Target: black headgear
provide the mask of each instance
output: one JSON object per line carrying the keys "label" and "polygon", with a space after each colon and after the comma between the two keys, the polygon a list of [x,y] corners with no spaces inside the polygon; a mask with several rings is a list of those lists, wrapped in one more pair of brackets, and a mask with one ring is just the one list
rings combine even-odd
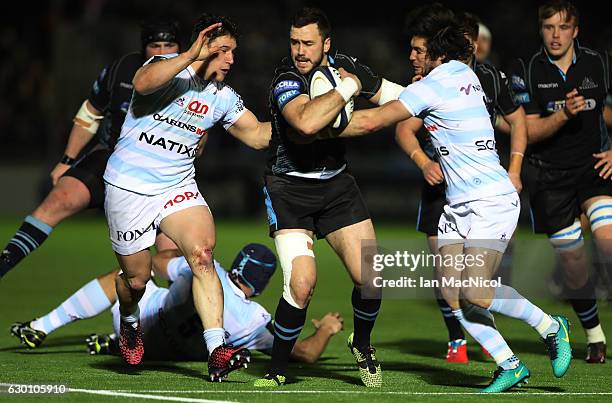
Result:
{"label": "black headgear", "polygon": [[149,43],[156,42],[175,42],[180,45],[180,24],[175,20],[167,18],[153,18],[155,19],[150,19],[142,23],[141,30],[141,39],[142,47],[145,48]]}

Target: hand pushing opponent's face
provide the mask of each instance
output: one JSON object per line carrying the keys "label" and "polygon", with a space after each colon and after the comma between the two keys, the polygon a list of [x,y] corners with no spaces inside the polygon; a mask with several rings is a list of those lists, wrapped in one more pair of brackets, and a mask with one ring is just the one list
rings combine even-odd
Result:
{"label": "hand pushing opponent's face", "polygon": [[290,32],[290,39],[291,57],[294,65],[302,75],[308,74],[313,69],[322,63],[327,64],[326,55],[330,48],[330,38],[323,39],[316,23],[314,23],[298,28],[292,26]]}

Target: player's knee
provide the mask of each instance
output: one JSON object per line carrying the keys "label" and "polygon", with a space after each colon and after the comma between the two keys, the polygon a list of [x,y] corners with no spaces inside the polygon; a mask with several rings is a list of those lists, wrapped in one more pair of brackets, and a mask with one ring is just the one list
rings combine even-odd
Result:
{"label": "player's knee", "polygon": [[594,232],[606,226],[612,225],[612,198],[606,198],[595,202],[587,209],[586,214],[589,220],[591,231]]}
{"label": "player's knee", "polygon": [[300,309],[306,306],[314,289],[314,284],[316,277],[311,279],[305,276],[292,279],[292,275],[296,258],[304,256],[314,258],[314,254],[312,248],[313,240],[305,233],[292,232],[278,235],[274,237],[277,252],[283,273],[284,286],[283,289],[283,297],[289,304]]}
{"label": "player's knee", "polygon": [[458,288],[448,287],[444,287],[439,290],[440,296],[447,302],[452,309],[459,309],[459,296],[460,292]]}
{"label": "player's knee", "polygon": [[193,264],[192,267],[195,275],[202,273],[210,272],[214,271],[214,267],[213,252],[211,247],[207,246],[199,246],[192,249],[190,255],[190,259]]}
{"label": "player's knee", "polygon": [[292,287],[289,297],[291,300],[291,302],[283,292],[283,296],[287,302],[296,307],[302,309],[306,307],[310,301],[312,297],[314,290],[314,286],[304,285],[299,286],[301,287]]}
{"label": "player's knee", "polygon": [[461,299],[469,304],[477,306],[483,308],[487,308],[491,305],[493,294],[490,290],[482,287],[470,287],[461,290]]}
{"label": "player's knee", "polygon": [[576,219],[572,225],[560,230],[549,236],[549,240],[555,250],[562,255],[570,257],[584,245],[581,225],[579,219]]}

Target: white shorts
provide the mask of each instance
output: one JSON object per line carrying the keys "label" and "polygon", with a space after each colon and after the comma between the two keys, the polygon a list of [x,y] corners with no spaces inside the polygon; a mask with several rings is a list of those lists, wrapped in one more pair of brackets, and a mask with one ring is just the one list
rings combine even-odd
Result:
{"label": "white shorts", "polygon": [[520,212],[520,200],[518,194],[514,192],[509,194],[494,196],[462,203],[451,206],[445,204],[443,213],[440,218],[438,226],[438,249],[446,245],[461,243],[466,247],[481,247],[504,252],[516,228]]}
{"label": "white shorts", "polygon": [[202,205],[208,206],[198,189],[197,184],[193,183],[172,189],[165,193],[153,196],[137,194],[106,183],[105,198],[104,206],[109,228],[109,233],[113,250],[121,255],[130,255],[154,245],[158,227],[161,221],[167,216],[190,207]]}

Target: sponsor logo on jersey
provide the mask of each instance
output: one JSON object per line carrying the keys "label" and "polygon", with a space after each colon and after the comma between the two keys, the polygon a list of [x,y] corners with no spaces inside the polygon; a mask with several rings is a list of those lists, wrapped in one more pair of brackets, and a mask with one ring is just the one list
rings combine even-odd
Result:
{"label": "sponsor logo on jersey", "polygon": [[584,90],[597,88],[598,86],[594,81],[593,79],[587,76],[587,77],[584,78],[580,86],[579,85],[579,89]]}
{"label": "sponsor logo on jersey", "polygon": [[195,158],[195,147],[189,147],[181,143],[171,140],[165,138],[161,136],[157,136],[157,137],[153,134],[147,134],[146,132],[142,132],[138,139],[139,141],[144,142],[153,146],[161,147],[165,150],[169,151],[173,151],[180,155],[187,155],[188,157]]}
{"label": "sponsor logo on jersey", "polygon": [[157,229],[157,225],[153,222],[148,226],[143,228],[124,231],[117,230],[115,236],[116,234],[116,240],[120,241],[131,242],[136,240],[146,233]]}
{"label": "sponsor logo on jersey", "polygon": [[563,109],[565,105],[565,100],[561,100],[559,101],[549,101],[546,106],[546,110],[549,112],[556,112]]}
{"label": "sponsor logo on jersey", "polygon": [[514,101],[519,104],[525,104],[530,102],[530,97],[529,93],[525,92],[521,92],[523,93],[518,93],[514,94]]}
{"label": "sponsor logo on jersey", "polygon": [[181,97],[177,98],[174,102],[181,107],[184,107],[185,97]]}
{"label": "sponsor logo on jersey", "polygon": [[287,103],[296,97],[301,94],[300,91],[296,90],[290,90],[285,92],[284,92],[277,97],[277,103],[280,109],[282,110]]}
{"label": "sponsor logo on jersey", "polygon": [[165,123],[179,128],[189,132],[194,133],[201,137],[207,134],[207,131],[195,125],[190,124],[168,117],[156,113],[152,117],[157,121],[163,122]]}
{"label": "sponsor logo on jersey", "polygon": [[537,84],[537,88],[544,89],[558,88],[559,87],[558,83],[554,82],[550,83],[539,83]]}
{"label": "sponsor logo on jersey", "polygon": [[513,75],[511,79],[512,87],[513,89],[524,90],[526,89],[526,85],[523,79],[519,76]]}
{"label": "sponsor logo on jersey", "polygon": [[166,202],[164,206],[164,209],[171,207],[172,207],[176,204],[179,204],[186,200],[197,199],[199,195],[198,191],[194,193],[190,191],[186,191],[186,192],[177,195],[171,199]]}
{"label": "sponsor logo on jersey", "polygon": [[[565,106],[565,100],[561,100],[563,101],[551,101],[547,103],[546,110],[549,112],[556,112],[564,108]],[[585,107],[584,111],[587,111],[595,109],[597,104],[595,99],[589,98],[590,99],[585,99]]]}
{"label": "sponsor logo on jersey", "polygon": [[299,81],[289,80],[283,80],[278,83],[274,88],[273,93],[276,98],[279,94],[286,91],[293,90],[298,90],[301,88],[301,84]]}
{"label": "sponsor logo on jersey", "polygon": [[440,146],[435,149],[436,153],[438,156],[440,158],[444,156],[448,156],[450,153],[447,147],[445,146]]}
{"label": "sponsor logo on jersey", "polygon": [[471,91],[471,89],[474,89],[474,91],[480,91],[482,90],[480,85],[478,84],[473,84],[471,83],[466,86],[462,86],[459,91],[462,92],[462,91],[465,92],[466,95],[469,95]]}
{"label": "sponsor logo on jersey", "polygon": [[450,232],[458,232],[458,230],[456,224],[451,222],[448,222],[444,223],[444,226],[438,226],[438,233],[441,233],[446,234]]}
{"label": "sponsor logo on jersey", "polygon": [[586,111],[595,109],[596,105],[596,100],[594,99],[585,99],[585,108],[584,110]]}
{"label": "sponsor logo on jersey", "polygon": [[190,102],[187,108],[188,110],[194,114],[199,116],[204,115],[208,112],[209,108],[209,106],[199,101],[195,100],[195,101]]}
{"label": "sponsor logo on jersey", "polygon": [[476,150],[479,151],[484,151],[489,150],[496,151],[496,144],[495,140],[490,139],[488,140],[479,140],[475,141]]}

